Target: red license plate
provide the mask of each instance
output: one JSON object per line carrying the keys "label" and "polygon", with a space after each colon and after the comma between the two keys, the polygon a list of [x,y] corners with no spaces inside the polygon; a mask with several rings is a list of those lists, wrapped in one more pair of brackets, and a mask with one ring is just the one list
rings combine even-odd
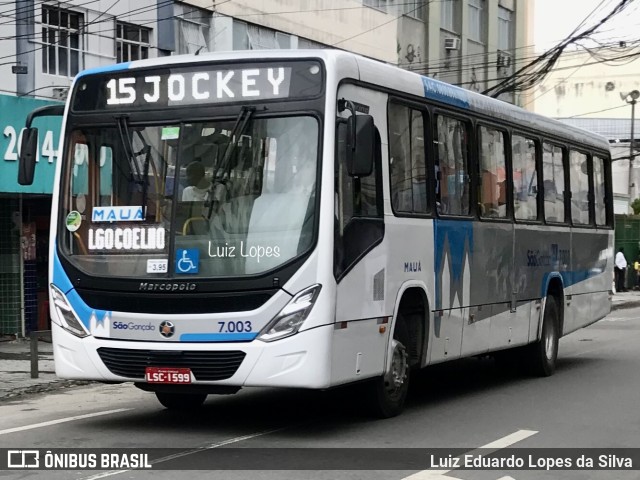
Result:
{"label": "red license plate", "polygon": [[187,384],[191,383],[191,370],[187,368],[150,367],[146,367],[145,374],[145,378],[147,382],[152,383],[177,384]]}

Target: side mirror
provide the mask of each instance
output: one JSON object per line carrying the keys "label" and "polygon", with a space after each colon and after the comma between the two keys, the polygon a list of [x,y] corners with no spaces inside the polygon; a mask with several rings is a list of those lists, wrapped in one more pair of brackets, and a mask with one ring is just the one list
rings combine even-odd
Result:
{"label": "side mirror", "polygon": [[373,168],[375,145],[375,128],[372,115],[358,115],[352,114],[348,121],[347,146],[347,171],[350,176],[355,177],[366,177],[372,173]]}
{"label": "side mirror", "polygon": [[31,185],[33,182],[37,157],[38,137],[38,128],[26,128],[23,133],[20,149],[19,160],[18,183],[21,185]]}

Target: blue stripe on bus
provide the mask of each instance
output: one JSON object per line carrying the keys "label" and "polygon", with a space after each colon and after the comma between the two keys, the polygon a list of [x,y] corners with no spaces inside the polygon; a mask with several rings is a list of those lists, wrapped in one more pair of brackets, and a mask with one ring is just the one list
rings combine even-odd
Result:
{"label": "blue stripe on bus", "polygon": [[129,69],[130,65],[130,61],[125,63],[115,64],[92,68],[85,70],[81,71],[77,76],[79,78],[83,76],[88,75],[125,70]]}
{"label": "blue stripe on bus", "polygon": [[222,342],[245,341],[252,341],[257,337],[258,333],[247,332],[245,333],[185,333],[180,336],[180,341],[191,342]]}
{"label": "blue stripe on bus", "polygon": [[424,96],[428,98],[452,105],[468,109],[469,107],[469,97],[464,89],[424,76],[421,76],[424,90]]}
{"label": "blue stripe on bus", "polygon": [[73,289],[73,286],[62,266],[57,253],[57,247],[54,247],[53,259],[53,263],[52,282],[56,287],[66,294]]}
{"label": "blue stripe on bus", "polygon": [[545,274],[542,281],[541,290],[541,296],[544,297],[547,293],[549,283],[552,278],[561,278],[564,289],[589,279],[605,272],[605,270],[597,269],[593,269],[589,270],[570,271],[556,272],[550,272]]}
{"label": "blue stripe on bus", "polygon": [[79,320],[89,329],[91,328],[90,322],[92,315],[95,315],[97,323],[102,323],[110,318],[112,312],[101,310],[94,310],[85,303],[74,288],[67,274],[64,270],[60,262],[57,252],[57,248],[54,248],[53,261],[53,279],[52,283],[64,293],[69,303]]}

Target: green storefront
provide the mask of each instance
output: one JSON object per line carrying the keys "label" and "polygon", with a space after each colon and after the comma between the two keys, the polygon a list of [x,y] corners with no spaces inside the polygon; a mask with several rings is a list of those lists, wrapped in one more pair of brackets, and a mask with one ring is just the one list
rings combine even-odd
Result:
{"label": "green storefront", "polygon": [[33,185],[23,187],[17,183],[18,163],[18,152],[20,137],[27,115],[37,107],[59,103],[26,97],[0,95],[0,128],[3,134],[0,138],[0,223],[0,335],[22,335],[31,330],[48,328],[47,273],[50,207],[55,168],[58,161],[58,149],[61,121],[60,117],[41,117],[36,119],[33,126],[39,128],[39,159]]}

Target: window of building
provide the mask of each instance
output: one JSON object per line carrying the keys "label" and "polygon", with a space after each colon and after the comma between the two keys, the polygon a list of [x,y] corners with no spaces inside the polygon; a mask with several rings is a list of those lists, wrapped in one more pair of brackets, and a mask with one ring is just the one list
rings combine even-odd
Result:
{"label": "window of building", "polygon": [[423,18],[423,14],[424,0],[396,0],[400,8],[400,12],[404,15],[412,17],[412,18],[421,19]]}
{"label": "window of building", "polygon": [[562,148],[546,143],[543,144],[543,175],[544,205],[545,219],[550,222],[554,222],[561,223],[565,222],[564,189],[565,191],[564,172],[564,165],[563,152]]}
{"label": "window of building", "polygon": [[602,226],[607,224],[606,211],[606,205],[605,201],[606,197],[605,162],[603,158],[597,157],[593,157],[593,169],[595,209],[595,219],[596,225]]}
{"label": "window of building", "polygon": [[298,49],[319,49],[326,48],[326,45],[310,40],[300,37],[298,39]]}
{"label": "window of building", "polygon": [[195,9],[193,7],[176,4],[174,8],[176,13],[176,34],[177,38],[176,45],[176,53],[181,54],[193,54],[197,52],[208,52],[211,24],[211,13],[205,10]]}
{"label": "window of building", "polygon": [[389,150],[391,202],[394,211],[404,213],[427,213],[427,186],[425,160],[424,123],[422,112],[397,104],[391,104],[389,108]]}
{"label": "window of building", "polygon": [[456,8],[457,0],[442,0],[441,5],[441,28],[454,32],[457,31],[455,27],[456,27],[455,16],[456,18]]}
{"label": "window of building", "polygon": [[538,219],[537,191],[539,189],[537,184],[538,180],[536,164],[536,145],[535,141],[515,134],[512,138],[512,164],[513,176],[512,180],[514,201],[514,211],[516,219],[532,221]]}
{"label": "window of building", "polygon": [[118,63],[149,58],[150,38],[150,34],[151,30],[147,28],[125,23],[117,22],[116,27],[116,57]]}
{"label": "window of building", "polygon": [[587,155],[571,149],[569,158],[570,164],[571,202],[571,213],[573,223],[583,225],[589,224],[589,182],[588,159]]}
{"label": "window of building", "polygon": [[469,16],[468,21],[469,29],[468,34],[470,39],[479,42],[485,42],[484,29],[485,22],[484,17],[485,8],[484,10],[484,0],[469,0],[468,9]]}
{"label": "window of building", "polygon": [[42,67],[43,73],[69,77],[74,77],[79,71],[81,67],[81,56],[83,45],[82,33],[84,18],[81,13],[70,11],[47,5],[42,7],[42,40],[43,44],[42,53]]}
{"label": "window of building", "polygon": [[388,0],[363,0],[363,5],[367,6],[381,10],[385,12],[387,11],[387,4],[389,3]]}
{"label": "window of building", "polygon": [[276,49],[291,49],[292,39],[291,35],[268,28],[239,21],[234,20],[233,25],[233,50],[253,50]]}
{"label": "window of building", "polygon": [[501,50],[511,50],[514,48],[513,29],[513,12],[499,5],[498,10],[498,48]]}
{"label": "window of building", "polygon": [[478,191],[479,195],[479,212],[481,217],[492,218],[507,218],[506,167],[504,132],[491,128],[481,126],[479,138],[480,150],[480,183]]}
{"label": "window of building", "polygon": [[467,168],[468,144],[467,126],[461,121],[453,118],[437,115],[435,136],[437,145],[436,172],[436,205],[439,213],[445,215],[466,215],[470,214],[469,203],[469,177]]}

